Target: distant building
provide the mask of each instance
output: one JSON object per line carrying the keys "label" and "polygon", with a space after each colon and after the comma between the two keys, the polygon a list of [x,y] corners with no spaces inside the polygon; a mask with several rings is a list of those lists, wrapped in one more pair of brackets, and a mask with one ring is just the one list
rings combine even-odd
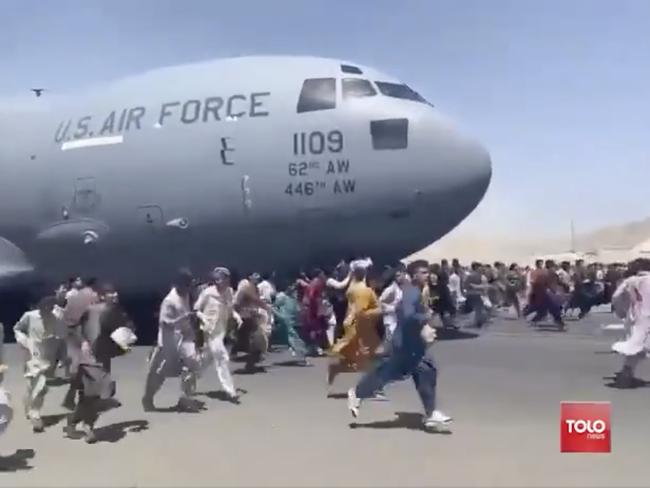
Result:
{"label": "distant building", "polygon": [[617,247],[608,247],[589,253],[589,261],[603,263],[626,263],[633,259],[633,254],[631,248]]}
{"label": "distant building", "polygon": [[534,255],[531,259],[531,265],[536,259],[552,260],[558,263],[564,261],[574,262],[579,259],[581,259],[588,263],[601,263],[605,264],[620,263],[626,263],[638,258],[643,257],[650,258],[650,238],[632,247],[624,246],[610,246],[601,248],[596,250],[580,252],[572,252],[541,254]]}
{"label": "distant building", "polygon": [[636,258],[641,257],[646,257],[650,258],[650,239],[648,239],[633,247],[632,252]]}

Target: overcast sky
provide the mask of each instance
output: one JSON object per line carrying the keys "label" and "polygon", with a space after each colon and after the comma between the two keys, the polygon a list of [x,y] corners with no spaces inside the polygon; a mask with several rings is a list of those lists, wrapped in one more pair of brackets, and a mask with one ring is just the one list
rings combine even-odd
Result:
{"label": "overcast sky", "polygon": [[650,215],[650,1],[559,0],[391,1],[350,0],[196,1],[145,0],[65,1],[0,0],[0,96],[23,94],[33,85],[70,93],[93,84],[155,67],[218,57],[251,54],[307,54],[344,58],[370,65],[403,79],[485,144],[493,156],[494,175],[492,185],[479,210],[463,224],[462,232],[519,232],[529,230],[551,235],[568,234],[570,217],[575,218],[577,231]]}

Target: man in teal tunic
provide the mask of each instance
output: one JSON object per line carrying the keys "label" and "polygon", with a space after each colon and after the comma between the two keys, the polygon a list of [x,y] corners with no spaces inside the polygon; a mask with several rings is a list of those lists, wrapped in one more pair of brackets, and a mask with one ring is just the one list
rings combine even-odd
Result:
{"label": "man in teal tunic", "polygon": [[275,318],[275,327],[278,341],[288,345],[297,362],[304,366],[310,365],[306,358],[307,352],[307,347],[297,331],[296,328],[300,322],[300,304],[297,299],[297,291],[296,287],[293,283],[283,292],[278,293],[273,304],[273,311]]}

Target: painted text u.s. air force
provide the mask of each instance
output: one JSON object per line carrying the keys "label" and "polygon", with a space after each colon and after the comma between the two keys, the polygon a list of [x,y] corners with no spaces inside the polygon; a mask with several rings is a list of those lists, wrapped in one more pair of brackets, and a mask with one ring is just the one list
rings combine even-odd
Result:
{"label": "painted text u.s. air force", "polygon": [[147,125],[161,127],[172,121],[179,122],[183,124],[206,123],[250,117],[265,117],[269,115],[268,105],[268,98],[271,92],[252,92],[248,94],[235,94],[227,96],[212,96],[200,99],[196,98],[183,101],[171,101],[162,103],[159,107],[138,106],[114,109],[106,113],[100,114],[84,115],[78,118],[69,118],[60,122],[55,132],[54,141],[58,143],[86,137],[105,137],[117,135],[127,132],[141,129]]}

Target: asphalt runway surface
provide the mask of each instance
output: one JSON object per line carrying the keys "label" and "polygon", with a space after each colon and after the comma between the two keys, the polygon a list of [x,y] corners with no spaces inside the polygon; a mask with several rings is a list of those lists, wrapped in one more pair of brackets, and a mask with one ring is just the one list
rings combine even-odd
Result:
{"label": "asphalt runway surface", "polygon": [[[340,398],[325,398],[325,360],[316,359],[312,368],[285,365],[291,356],[283,350],[267,357],[268,372],[251,375],[234,374],[237,387],[242,390],[242,403],[236,406],[221,399],[214,370],[208,368],[197,389],[207,409],[197,414],[178,413],[172,410],[144,413],[140,405],[149,347],[140,347],[113,362],[121,407],[102,414],[97,425],[98,444],[63,438],[64,409],[60,406],[66,387],[53,387],[45,400],[46,433],[34,434],[22,413],[21,399],[24,386],[17,346],[5,346],[10,370],[3,384],[14,396],[15,420],[0,440],[0,486],[124,486],[344,486],[647,486],[647,457],[649,438],[650,386],[624,391],[608,386],[610,376],[620,368],[621,358],[608,352],[621,331],[604,331],[600,326],[616,322],[609,313],[594,313],[580,322],[569,322],[567,333],[533,329],[523,322],[501,317],[476,336],[471,329],[434,345],[439,368],[439,407],[455,419],[450,435],[425,432],[420,427],[421,406],[411,381],[400,382],[387,388],[389,402],[365,402],[356,421],[349,415],[343,393],[355,382],[356,374],[342,375],[335,385]],[[612,401],[612,454],[560,454],[560,401]],[[155,400],[158,408],[165,409],[177,403],[179,380],[169,379]],[[650,361],[643,362],[637,374],[650,380]],[[235,371],[243,365],[232,363]]]}

